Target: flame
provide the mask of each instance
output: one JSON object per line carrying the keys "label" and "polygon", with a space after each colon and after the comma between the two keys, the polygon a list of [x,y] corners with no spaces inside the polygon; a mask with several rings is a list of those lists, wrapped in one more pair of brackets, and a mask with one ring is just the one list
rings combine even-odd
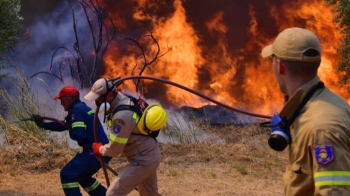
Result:
{"label": "flame", "polygon": [[[233,27],[229,25],[227,9],[218,10],[205,17],[200,21],[190,20],[191,14],[187,12],[185,2],[178,0],[174,0],[171,10],[166,2],[158,1],[143,0],[133,2],[132,23],[146,24],[159,44],[161,53],[169,51],[148,67],[143,74],[167,79],[198,91],[217,100],[226,104],[253,112],[268,114],[279,111],[283,104],[283,97],[279,90],[278,84],[273,75],[270,61],[260,57],[261,49],[272,42],[277,34],[285,28],[297,26],[309,29],[317,34],[322,44],[322,61],[319,71],[319,76],[331,90],[339,94],[350,103],[350,98],[346,89],[339,86],[340,73],[336,71],[339,56],[336,51],[342,37],[333,21],[335,14],[331,12],[332,8],[324,5],[315,0],[304,1],[300,0],[295,2],[285,1],[276,6],[275,1],[267,1],[264,6],[269,8],[269,13],[262,18],[261,5],[250,4],[248,10],[249,24],[241,24],[240,30],[245,31],[245,38],[236,38],[236,32],[232,31]],[[110,46],[104,58],[104,72],[102,77],[111,77],[137,75],[144,62],[139,57],[140,51],[137,47],[119,36]],[[149,81],[144,81],[146,98],[155,98],[173,105],[181,106],[185,104],[195,107],[210,103],[181,89]],[[131,32],[137,30],[136,25],[127,25],[126,17],[122,15],[117,11],[123,9],[114,2],[114,6],[109,6],[112,18],[116,18],[118,28],[125,29]],[[157,51],[157,47],[149,37],[144,41],[139,41],[147,46],[146,57],[151,60]],[[123,88],[135,89],[135,85],[131,82],[127,82]],[[239,40],[246,40],[242,45]]]}

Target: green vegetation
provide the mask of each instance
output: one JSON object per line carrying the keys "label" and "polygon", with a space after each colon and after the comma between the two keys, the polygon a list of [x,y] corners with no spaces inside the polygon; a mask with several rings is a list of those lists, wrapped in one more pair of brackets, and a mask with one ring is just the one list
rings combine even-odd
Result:
{"label": "green vegetation", "polygon": [[245,166],[243,165],[239,165],[236,167],[236,171],[242,174],[243,175],[247,175],[248,173],[248,172]]}
{"label": "green vegetation", "polygon": [[0,0],[0,22],[1,20],[0,27],[0,52],[4,52],[6,50],[7,46],[12,46],[18,42],[18,31],[21,27],[21,22],[22,18],[19,16],[20,6],[20,0]]}
{"label": "green vegetation", "polygon": [[[18,36],[18,32],[21,27],[21,22],[22,18],[18,14],[20,10],[20,0],[0,0],[0,70],[3,70],[7,68],[7,65],[3,62],[2,57],[4,52],[6,52],[7,47],[11,47],[15,45],[19,40]],[[0,81],[8,77],[8,73],[0,73]]]}
{"label": "green vegetation", "polygon": [[342,83],[345,84],[349,78],[350,76],[350,55],[349,51],[350,41],[350,1],[348,0],[326,0],[326,4],[333,7],[332,11],[336,13],[337,13],[337,15],[334,19],[334,24],[335,22],[338,26],[339,24],[340,32],[343,37],[341,43],[337,49],[339,53],[341,58],[339,63],[338,66],[338,70],[342,72],[343,76],[342,77]]}

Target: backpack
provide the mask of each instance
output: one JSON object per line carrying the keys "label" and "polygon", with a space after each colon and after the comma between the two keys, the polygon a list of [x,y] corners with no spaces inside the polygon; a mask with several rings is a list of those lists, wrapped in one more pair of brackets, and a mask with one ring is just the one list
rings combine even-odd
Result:
{"label": "backpack", "polygon": [[[142,114],[143,116],[144,111],[148,106],[149,105],[146,101],[141,98],[141,95],[138,99],[130,95],[124,94],[126,96],[131,99],[131,101],[135,104],[133,105],[121,105],[116,108],[113,112],[113,116],[116,112],[124,110],[130,110],[136,112],[136,113],[139,117],[141,119]],[[141,134],[137,134],[140,135],[149,136],[155,139],[159,135],[159,131],[161,130],[158,130],[150,132],[151,133],[147,135]]]}

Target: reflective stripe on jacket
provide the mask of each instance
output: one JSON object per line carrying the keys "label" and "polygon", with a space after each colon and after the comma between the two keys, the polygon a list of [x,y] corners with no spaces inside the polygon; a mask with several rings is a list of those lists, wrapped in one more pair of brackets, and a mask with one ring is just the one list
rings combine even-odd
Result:
{"label": "reflective stripe on jacket", "polygon": [[[327,87],[323,89],[317,90],[310,100],[305,106],[290,128],[292,141],[288,148],[289,150],[289,163],[286,171],[283,177],[286,196],[327,195],[350,195],[350,146],[349,142],[350,136],[350,109],[348,103],[339,96],[332,93]],[[316,77],[310,81],[299,89],[297,91],[285,105],[280,114],[285,117],[289,118],[307,93],[313,87],[320,81],[318,77]]]}

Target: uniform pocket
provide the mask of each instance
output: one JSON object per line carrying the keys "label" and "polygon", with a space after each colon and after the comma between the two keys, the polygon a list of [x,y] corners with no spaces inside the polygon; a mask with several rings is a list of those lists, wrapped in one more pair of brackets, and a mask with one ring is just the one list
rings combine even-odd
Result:
{"label": "uniform pocket", "polygon": [[284,182],[288,184],[298,182],[309,179],[310,177],[310,171],[306,169],[299,164],[293,164],[292,166],[288,167],[283,177],[284,178]]}
{"label": "uniform pocket", "polygon": [[314,195],[311,193],[309,193],[310,188],[314,187],[313,186],[313,182],[311,176],[311,171],[307,168],[309,167],[298,164],[294,164],[291,166],[289,166],[284,176],[284,189],[285,195],[289,196],[294,195]]}
{"label": "uniform pocket", "polygon": [[311,172],[307,169],[305,168],[307,167],[303,167],[299,164],[294,163],[291,167],[292,172],[295,174],[300,174],[309,175],[310,173]]}

